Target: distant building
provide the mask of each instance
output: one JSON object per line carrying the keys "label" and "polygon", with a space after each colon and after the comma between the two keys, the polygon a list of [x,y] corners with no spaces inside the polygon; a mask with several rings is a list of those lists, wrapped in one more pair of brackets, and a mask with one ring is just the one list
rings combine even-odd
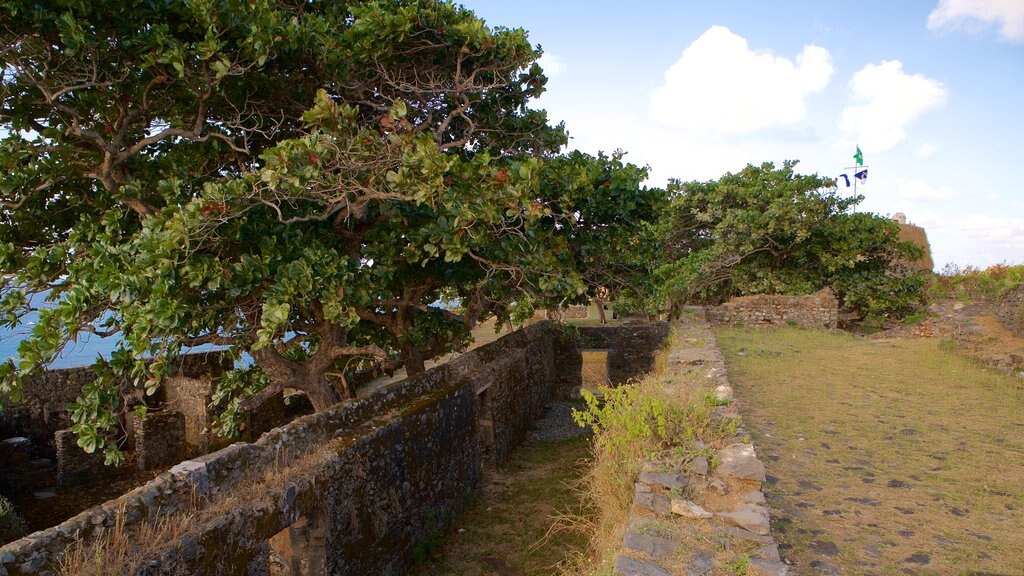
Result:
{"label": "distant building", "polygon": [[934,264],[930,247],[925,230],[921,227],[911,223],[908,223],[906,215],[898,212],[891,217],[900,226],[900,232],[899,236],[901,240],[913,242],[921,247],[924,253],[921,259],[911,263],[912,266],[921,270],[933,270]]}

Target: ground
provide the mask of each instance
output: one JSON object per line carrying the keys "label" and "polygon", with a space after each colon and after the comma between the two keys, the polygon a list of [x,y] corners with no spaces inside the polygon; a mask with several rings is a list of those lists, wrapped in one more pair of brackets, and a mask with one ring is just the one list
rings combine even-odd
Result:
{"label": "ground", "polygon": [[775,330],[724,329],[718,333],[737,397],[769,475],[767,494],[783,558],[800,574],[1024,574],[1024,555],[1020,554],[1024,524],[1024,380],[1006,371],[985,367],[953,351],[959,346],[951,339],[865,339],[845,334],[788,328]]}
{"label": "ground", "polygon": [[[457,526],[452,534],[429,547],[430,554],[414,574],[418,576],[452,575],[463,576],[546,576],[558,573],[558,567],[586,547],[579,532],[565,530],[549,533],[556,517],[565,514],[578,514],[580,498],[576,484],[586,468],[590,450],[588,437],[565,438],[535,436],[514,451],[508,462],[490,471],[470,511],[457,521]],[[563,429],[565,412],[559,422],[550,422],[551,426]]]}

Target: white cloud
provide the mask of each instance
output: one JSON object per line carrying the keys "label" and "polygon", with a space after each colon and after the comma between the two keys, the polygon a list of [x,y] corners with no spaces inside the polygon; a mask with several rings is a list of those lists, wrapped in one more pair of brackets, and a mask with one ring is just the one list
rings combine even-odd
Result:
{"label": "white cloud", "polygon": [[974,29],[987,27],[994,24],[999,26],[1001,35],[1005,40],[1024,42],[1024,3],[1020,0],[941,0],[928,17],[928,28],[934,30],[953,28],[963,28]]}
{"label": "white cloud", "polygon": [[914,154],[920,159],[927,159],[932,157],[938,150],[938,146],[932,143],[928,143],[920,145]]}
{"label": "white cloud", "polygon": [[1021,256],[1024,252],[1024,218],[1020,218],[974,214],[956,218],[943,217],[933,213],[921,213],[919,222],[926,230],[931,246],[936,267],[941,269],[942,265],[952,262],[962,265],[969,264],[974,266],[985,267],[1004,262],[1015,264],[1024,263]]}
{"label": "white cloud", "polygon": [[746,39],[721,26],[712,26],[684,50],[680,58],[664,73],[664,82],[651,97],[651,112],[656,121],[665,125],[697,132],[714,132],[728,134],[742,134],[799,123],[806,114],[806,100],[809,95],[820,92],[827,86],[833,71],[831,56],[824,48],[808,44],[794,61],[767,52],[750,50]]}
{"label": "white cloud", "polygon": [[555,78],[564,74],[568,67],[566,63],[562,59],[555,55],[550,53],[543,53],[537,62],[541,67],[548,78]]}
{"label": "white cloud", "polygon": [[923,115],[946,104],[948,91],[942,83],[920,74],[906,74],[899,60],[893,60],[867,65],[854,74],[849,84],[853,102],[842,111],[839,122],[839,128],[846,140],[860,145],[865,152],[883,152],[893,148],[906,137],[906,128]]}
{"label": "white cloud", "polygon": [[897,195],[903,199],[936,201],[952,199],[956,197],[955,191],[951,188],[947,186],[933,186],[921,180],[901,180],[897,182]]}

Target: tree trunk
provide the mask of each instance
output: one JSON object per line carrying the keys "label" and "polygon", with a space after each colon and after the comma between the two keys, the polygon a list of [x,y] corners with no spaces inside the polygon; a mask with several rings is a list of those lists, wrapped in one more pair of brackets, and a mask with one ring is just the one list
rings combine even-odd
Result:
{"label": "tree trunk", "polygon": [[603,325],[608,323],[605,312],[605,301],[600,299],[595,298],[593,301],[594,305],[597,307],[599,314],[599,322]]}
{"label": "tree trunk", "polygon": [[415,345],[409,344],[404,344],[403,355],[407,376],[412,377],[421,374],[425,371],[425,361],[422,353]]}
{"label": "tree trunk", "polygon": [[313,407],[316,412],[321,412],[341,401],[341,398],[330,381],[322,374],[304,379],[300,389],[306,393]]}

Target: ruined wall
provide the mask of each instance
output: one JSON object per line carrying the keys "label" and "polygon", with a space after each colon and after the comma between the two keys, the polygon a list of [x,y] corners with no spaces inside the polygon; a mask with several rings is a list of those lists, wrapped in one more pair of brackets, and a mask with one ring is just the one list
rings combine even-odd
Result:
{"label": "ruined wall", "polygon": [[795,324],[810,328],[836,329],[838,322],[838,299],[832,291],[827,288],[807,296],[758,295],[735,298],[720,306],[707,308],[707,319],[711,324],[721,325],[765,326]]}
{"label": "ruined wall", "polygon": [[[23,386],[24,400],[16,404],[8,404],[0,413],[0,438],[22,436],[30,438],[34,445],[41,447],[50,454],[56,454],[54,435],[61,430],[70,428],[71,422],[66,406],[75,401],[83,386],[96,377],[90,366],[46,371],[31,379]],[[191,433],[190,437],[197,446],[202,444],[203,430],[208,422],[207,407],[212,391],[212,380],[231,367],[231,360],[220,352],[188,354],[180,359],[172,374],[160,388],[159,397],[152,399],[159,403],[168,403],[184,415]]]}
{"label": "ruined wall", "polygon": [[1001,324],[1008,330],[1012,332],[1017,336],[1024,337],[1024,286],[1011,291],[1000,300],[996,307],[996,314]]}
{"label": "ruined wall", "polygon": [[137,463],[138,468],[144,470],[154,470],[166,467],[180,462],[185,456],[187,451],[186,438],[186,426],[185,417],[181,412],[167,410],[160,412],[152,413],[143,418],[136,418],[133,423],[136,441]]}
{"label": "ruined wall", "polygon": [[29,380],[23,388],[24,400],[17,404],[7,404],[0,413],[0,438],[15,436],[28,437],[34,445],[42,447],[51,454],[55,453],[54,435],[57,431],[71,427],[71,422],[65,406],[77,398],[82,386],[95,378],[91,368],[73,368],[48,371]]}
{"label": "ruined wall", "polygon": [[[216,452],[180,463],[140,488],[56,526],[0,548],[0,575],[45,574],[62,551],[81,539],[86,541],[114,527],[121,509],[128,526],[188,509],[198,499],[202,504],[189,523],[189,532],[152,550],[145,574],[267,574],[284,566],[322,566],[324,573],[343,575],[403,575],[410,569],[417,546],[450,528],[480,481],[486,451],[499,462],[523,437],[546,403],[561,390],[568,350],[579,350],[557,329],[543,321],[464,354],[415,378],[399,382],[370,396],[304,417],[267,433],[254,443],[239,442]],[[595,337],[620,350],[620,371],[650,364],[669,327],[663,325],[597,329]],[[643,354],[626,348],[646,345]]]}

